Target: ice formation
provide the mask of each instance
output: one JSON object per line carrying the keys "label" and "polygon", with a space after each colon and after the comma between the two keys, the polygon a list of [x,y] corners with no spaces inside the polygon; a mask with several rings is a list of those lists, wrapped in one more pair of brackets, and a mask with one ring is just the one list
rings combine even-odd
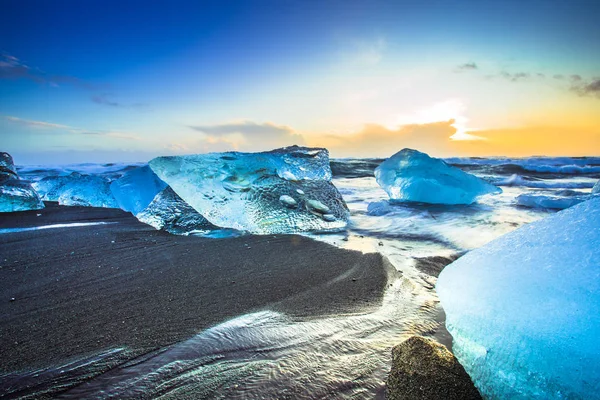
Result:
{"label": "ice formation", "polygon": [[206,233],[215,230],[219,228],[210,223],[200,214],[179,197],[170,187],[166,187],[165,189],[156,195],[152,201],[143,211],[139,212],[136,216],[140,221],[150,225],[159,230],[163,230],[175,234]]}
{"label": "ice formation", "polygon": [[436,288],[447,316],[446,324],[454,339],[453,350],[485,398],[506,399],[600,399],[600,393],[600,288],[600,198],[594,198],[543,219],[524,226],[468,253],[444,269],[439,277]]}
{"label": "ice formation", "polygon": [[56,201],[62,205],[92,206],[97,207],[118,208],[117,202],[111,192],[109,180],[99,175],[88,175],[74,172],[69,175],[63,176],[52,176],[46,177],[37,182],[33,183],[33,187],[38,191],[44,200],[51,201]]}
{"label": "ice formation", "polygon": [[591,195],[583,193],[579,195],[564,196],[539,193],[527,193],[517,196],[516,200],[519,205],[532,208],[561,209],[566,209],[589,199]]}
{"label": "ice formation", "polygon": [[349,214],[347,207],[341,195],[331,182],[328,152],[324,149],[293,146],[260,153],[231,152],[154,158],[149,164],[153,171],[164,181],[185,201],[214,225],[260,234],[338,230],[345,227]]}
{"label": "ice formation", "polygon": [[110,189],[119,207],[124,210],[136,215],[150,204],[158,193],[167,187],[165,183],[159,179],[149,166],[144,166],[133,169],[127,172],[121,177],[110,184]]}
{"label": "ice formation", "polygon": [[33,210],[44,208],[44,205],[36,191],[31,186],[27,181],[20,180],[18,175],[11,155],[5,152],[0,152],[0,212],[9,212]]}
{"label": "ice formation", "polygon": [[391,200],[419,202],[437,204],[470,204],[475,201],[477,197],[487,194],[502,193],[500,189],[475,176],[447,164],[443,160],[430,157],[426,154],[412,149],[405,148],[384,161],[375,169],[375,176],[378,183],[388,194]]}
{"label": "ice formation", "polygon": [[594,186],[593,185],[592,192],[593,194],[597,194],[600,193],[600,179],[599,182],[598,180]]}

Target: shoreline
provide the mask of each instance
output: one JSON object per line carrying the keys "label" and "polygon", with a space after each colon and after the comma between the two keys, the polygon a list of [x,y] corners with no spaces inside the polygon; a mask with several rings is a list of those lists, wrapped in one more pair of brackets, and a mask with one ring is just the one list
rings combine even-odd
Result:
{"label": "shoreline", "polygon": [[122,210],[84,207],[65,207],[47,202],[47,209],[0,215],[0,229],[70,223],[107,222],[111,224],[24,231],[0,234],[2,253],[0,273],[2,320],[0,324],[0,373],[11,373],[59,365],[119,347],[126,347],[138,355],[150,352],[189,338],[201,331],[236,316],[267,309],[284,313],[293,318],[307,319],[321,316],[370,312],[379,306],[391,272],[389,262],[379,254],[345,250],[298,235],[253,235],[227,239],[209,239],[190,236],[176,236],[156,230]]}

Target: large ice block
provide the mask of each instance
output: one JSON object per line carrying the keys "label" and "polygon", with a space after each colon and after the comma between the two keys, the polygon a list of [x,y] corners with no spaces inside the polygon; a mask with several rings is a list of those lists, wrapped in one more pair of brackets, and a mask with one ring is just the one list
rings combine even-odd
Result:
{"label": "large ice block", "polygon": [[468,253],[444,269],[439,277],[436,288],[447,316],[446,325],[454,340],[453,351],[485,398],[496,399],[600,399],[600,283],[600,198],[593,198],[538,221],[526,225]]}
{"label": "large ice block", "polygon": [[0,152],[0,212],[11,212],[33,210],[44,208],[44,204],[37,193],[27,181],[20,180],[18,175],[11,154],[4,152]]}
{"label": "large ice block", "polygon": [[110,189],[119,207],[126,211],[128,211],[135,215],[141,211],[149,205],[157,194],[167,187],[165,183],[159,179],[149,166],[142,166],[129,171],[119,178],[110,184]]}
{"label": "large ice block", "polygon": [[175,234],[204,233],[219,229],[208,221],[200,214],[179,197],[170,187],[167,187],[156,195],[153,200],[143,211],[139,212],[136,216],[140,221],[150,225],[159,230],[163,230]]}
{"label": "large ice block", "polygon": [[63,176],[50,176],[33,183],[33,187],[37,190],[44,200],[51,201],[56,201],[62,205],[92,206],[97,207],[118,208],[117,202],[111,192],[110,187],[110,182],[104,177],[97,175],[90,175],[74,172],[69,175]]}
{"label": "large ice block", "polygon": [[375,175],[377,182],[388,194],[391,200],[417,202],[437,204],[471,204],[478,197],[483,195],[501,193],[501,189],[475,176],[447,164],[443,160],[431,157],[424,153],[411,149],[405,148],[387,159],[376,168]]}
{"label": "large ice block", "polygon": [[230,152],[154,158],[149,164],[153,171],[164,181],[185,201],[214,225],[260,234],[339,230],[345,226],[350,213],[341,195],[332,183],[327,149],[292,146],[267,152],[257,153]]}

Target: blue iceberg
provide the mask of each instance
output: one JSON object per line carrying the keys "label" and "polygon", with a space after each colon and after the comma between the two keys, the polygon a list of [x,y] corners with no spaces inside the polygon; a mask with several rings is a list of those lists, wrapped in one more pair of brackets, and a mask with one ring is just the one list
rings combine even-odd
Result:
{"label": "blue iceberg", "polygon": [[110,184],[110,190],[120,208],[135,215],[139,213],[151,203],[157,194],[167,187],[165,183],[159,179],[149,166],[142,166],[126,172],[125,174]]}
{"label": "blue iceberg", "polygon": [[50,176],[33,183],[33,186],[45,201],[57,201],[60,205],[101,207],[112,208],[118,208],[117,202],[111,192],[109,180],[102,176],[82,174],[77,171],[65,176]]}
{"label": "blue iceberg", "polygon": [[387,193],[391,200],[453,205],[458,204],[471,204],[481,195],[502,193],[501,189],[475,176],[447,164],[443,160],[431,157],[424,153],[411,149],[405,148],[387,159],[376,168],[375,175],[377,182]]}
{"label": "blue iceberg", "polygon": [[149,162],[150,168],[187,203],[214,225],[258,234],[287,233],[306,231],[331,231],[345,228],[349,215],[349,211],[341,195],[332,183],[328,152],[324,149],[293,146],[266,152],[257,153],[226,152],[184,156],[158,157]]}
{"label": "blue iceberg", "polygon": [[44,208],[44,205],[38,194],[27,181],[21,180],[18,175],[11,155],[5,152],[0,152],[0,212],[11,212],[33,210]]}
{"label": "blue iceberg", "polygon": [[501,399],[600,399],[600,296],[600,198],[593,198],[546,218],[524,226],[468,253],[444,269],[439,277],[436,288],[447,316],[446,325],[453,337],[455,354],[485,398]]}

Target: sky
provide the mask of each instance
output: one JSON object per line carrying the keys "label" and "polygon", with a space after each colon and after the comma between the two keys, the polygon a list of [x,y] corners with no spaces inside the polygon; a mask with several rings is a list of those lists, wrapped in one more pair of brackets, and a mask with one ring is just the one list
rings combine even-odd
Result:
{"label": "sky", "polygon": [[408,146],[436,156],[600,156],[600,2],[595,0],[333,1],[134,1],[0,0],[0,150],[11,152],[17,164],[146,161],[156,156],[224,151],[261,151],[295,144],[328,148],[332,157],[387,157]]}

